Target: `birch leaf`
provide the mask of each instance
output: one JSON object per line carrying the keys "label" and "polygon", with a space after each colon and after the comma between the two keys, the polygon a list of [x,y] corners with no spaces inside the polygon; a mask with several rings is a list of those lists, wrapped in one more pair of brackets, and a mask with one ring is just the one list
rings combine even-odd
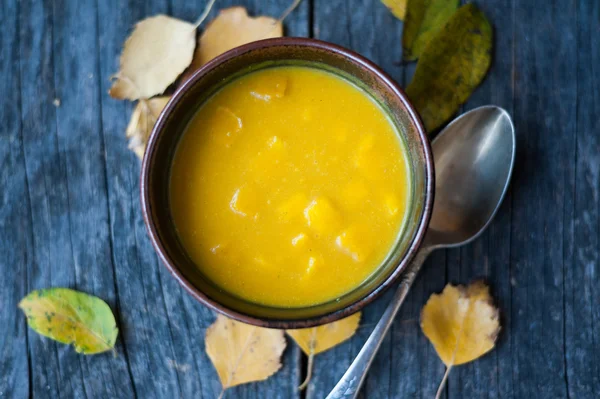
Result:
{"label": "birch leaf", "polygon": [[443,28],[429,41],[419,59],[413,79],[407,88],[406,93],[419,113],[427,130],[431,132],[439,127],[450,118],[467,99],[484,78],[490,65],[492,44],[492,29],[485,15],[472,4],[468,4],[457,10]]}
{"label": "birch leaf", "polygon": [[140,100],[134,109],[129,123],[126,130],[126,137],[130,139],[128,147],[142,160],[149,136],[161,112],[164,108],[170,98],[169,96],[151,98],[148,100]]}
{"label": "birch leaf", "polygon": [[209,23],[200,37],[197,48],[195,52],[189,74],[219,55],[229,50],[244,44],[263,39],[281,37],[283,36],[283,26],[281,21],[267,16],[250,17],[244,7],[238,6],[221,10],[218,16]]}
{"label": "birch leaf", "polygon": [[426,45],[445,24],[456,10],[460,0],[413,0],[408,2],[408,7],[404,24],[402,41],[403,47],[403,56],[405,60],[416,60],[421,54]]}
{"label": "birch leaf", "polygon": [[295,341],[309,358],[307,376],[305,380],[298,389],[304,389],[310,380],[312,373],[312,369],[313,359],[315,355],[330,349],[352,337],[356,333],[362,313],[358,312],[346,318],[325,325],[304,329],[286,330],[287,334]]}
{"label": "birch leaf", "polygon": [[382,0],[382,3],[389,8],[392,13],[400,20],[404,20],[407,10],[407,4],[408,0]]}
{"label": "birch leaf", "polygon": [[19,308],[25,313],[29,327],[39,334],[65,344],[73,344],[77,353],[96,354],[113,349],[118,333],[115,319],[109,306],[100,298],[65,288],[52,288],[33,291],[20,301]]}
{"label": "birch leaf", "polygon": [[147,18],[137,23],[131,36],[126,40],[120,60],[120,70],[115,76],[115,81],[109,92],[112,97],[119,99],[147,99],[153,96],[164,92],[189,65],[192,61],[196,40],[196,25],[164,15],[159,15]]}
{"label": "birch leaf", "polygon": [[283,330],[267,329],[249,325],[229,319],[219,314],[216,321],[207,329],[205,341],[206,351],[216,370],[224,390],[231,387],[249,382],[265,380],[281,368],[280,358],[286,346]]}
{"label": "birch leaf", "polygon": [[440,392],[452,367],[472,361],[493,349],[500,330],[499,317],[499,311],[494,305],[487,286],[481,281],[472,284],[468,287],[447,285],[441,294],[433,294],[424,307],[421,314],[421,327],[423,332],[433,345],[438,355],[447,367],[446,373],[438,391]]}

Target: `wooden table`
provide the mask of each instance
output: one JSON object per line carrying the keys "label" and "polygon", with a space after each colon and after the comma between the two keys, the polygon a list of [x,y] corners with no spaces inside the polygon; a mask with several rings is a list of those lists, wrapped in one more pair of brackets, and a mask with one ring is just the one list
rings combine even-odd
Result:
{"label": "wooden table", "polygon": [[[121,45],[136,21],[161,12],[193,22],[204,8],[205,0],[3,0],[0,6],[0,210],[0,397],[13,398],[216,398],[221,387],[204,349],[204,334],[215,315],[186,294],[158,261],[147,238],[140,210],[138,191],[139,160],[127,148],[124,131],[133,106],[108,97],[109,76],[117,70]],[[464,110],[488,103],[505,107],[513,117],[518,137],[518,152],[512,188],[496,218],[483,237],[465,248],[435,253],[427,263],[375,361],[364,388],[364,398],[432,398],[445,369],[419,328],[419,313],[430,294],[440,291],[447,282],[466,283],[479,276],[488,279],[502,312],[503,329],[496,349],[480,360],[453,370],[446,389],[446,398],[591,398],[600,396],[600,290],[599,281],[600,210],[600,2],[595,0],[540,2],[521,0],[478,0],[495,29],[494,62],[487,79],[464,106]],[[415,66],[401,64],[401,25],[378,0],[305,0],[286,20],[287,35],[314,37],[346,46],[375,61],[403,85],[408,82]],[[16,303],[32,289],[63,285],[97,295],[110,303],[120,327],[116,358],[108,354],[87,357],[30,331]],[[284,356],[284,367],[268,381],[230,389],[225,398],[324,398],[356,355],[386,305],[389,294],[365,310],[362,325],[354,339],[316,358],[313,380],[305,394],[296,390],[305,370],[305,359],[290,341]],[[253,14],[280,15],[289,4],[288,0],[241,0]],[[241,3],[237,1],[218,0],[216,9]]]}

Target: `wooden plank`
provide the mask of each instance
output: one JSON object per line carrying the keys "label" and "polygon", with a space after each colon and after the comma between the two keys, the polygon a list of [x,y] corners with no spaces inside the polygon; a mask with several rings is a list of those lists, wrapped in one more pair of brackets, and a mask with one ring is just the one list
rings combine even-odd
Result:
{"label": "wooden plank", "polygon": [[[502,331],[496,347],[491,353],[472,363],[455,368],[451,373],[447,386],[448,396],[454,398],[465,397],[492,398],[513,396],[511,355],[513,350],[511,319],[511,274],[510,261],[512,198],[509,192],[493,222],[482,236],[464,248],[448,251],[453,261],[447,265],[449,281],[454,283],[467,284],[473,280],[483,278],[491,287],[492,294],[502,312]],[[512,116],[514,107],[514,88],[512,84],[513,58],[509,56],[513,48],[513,13],[511,1],[499,2],[494,0],[477,2],[494,27],[494,46],[493,63],[483,83],[473,94],[465,106],[465,111],[483,105],[492,104],[504,107]],[[519,137],[524,133],[517,131]]]}
{"label": "wooden plank", "polygon": [[[97,48],[95,2],[58,4],[42,1],[21,1],[19,13],[20,35],[20,65],[24,153],[32,215],[33,247],[31,251],[34,260],[27,271],[30,289],[58,286],[72,287],[99,296],[115,308],[114,275],[111,261],[102,138],[100,134],[97,77]],[[32,394],[41,397],[74,397],[127,395],[131,393],[125,357],[114,358],[109,354],[87,357],[79,355],[71,348],[42,337],[30,331],[28,335],[32,378],[31,384]]]}
{"label": "wooden plank", "polygon": [[[427,278],[419,277],[382,347],[367,378],[363,391],[364,397],[373,398],[404,397],[423,392],[430,396],[434,395],[437,381],[442,377],[443,367],[436,359],[433,350],[427,345],[418,325],[420,309],[424,300],[424,292],[442,288],[445,280],[445,270],[444,254],[435,254],[425,267]],[[401,43],[402,25],[380,2],[353,0],[328,1],[315,0],[314,34],[316,38],[336,43],[356,51],[377,63],[402,85],[406,82],[407,75],[412,69],[401,65],[402,55]],[[324,398],[343,374],[366,340],[390,299],[389,293],[364,311],[362,325],[356,337],[350,341],[316,357],[312,383],[308,389],[307,398]]]}
{"label": "wooden plank", "polygon": [[[22,102],[23,144],[25,156],[32,216],[32,236],[34,246],[30,253],[33,259],[26,272],[29,276],[29,290],[55,285],[71,287],[75,284],[70,236],[68,194],[63,156],[58,149],[58,139],[56,131],[56,113],[54,104],[53,47],[51,31],[53,20],[51,4],[33,4],[29,2],[20,2],[18,21],[20,26],[20,58],[19,63],[21,79],[20,87]],[[65,348],[28,331],[32,379],[31,383],[32,393],[43,392],[49,396],[59,396],[62,390],[70,389],[74,393],[82,393],[81,371],[71,372],[77,378],[76,387],[60,384],[61,370],[76,368],[76,355],[69,356],[60,364],[58,353]]]}
{"label": "wooden plank", "polygon": [[3,282],[0,286],[0,303],[2,307],[0,314],[0,324],[3,328],[0,337],[0,395],[12,398],[25,398],[30,396],[30,367],[28,359],[26,324],[25,319],[17,307],[18,302],[27,292],[27,271],[33,263],[32,252],[32,227],[27,178],[24,165],[23,140],[22,134],[19,59],[19,28],[18,17],[20,5],[18,1],[7,1],[0,8],[0,18],[3,28],[0,43],[0,90],[3,94],[0,98],[0,173],[0,255],[0,268],[3,272]]}
{"label": "wooden plank", "polygon": [[[225,398],[268,398],[279,399],[298,398],[302,396],[297,388],[301,382],[301,360],[303,356],[300,349],[291,340],[287,339],[288,346],[282,359],[283,367],[278,373],[264,382],[231,388]],[[215,4],[220,9],[241,4],[247,7],[250,15],[266,15],[279,18],[292,2],[288,0],[253,0],[249,1],[229,0],[220,0]],[[308,36],[309,30],[309,1],[303,1],[295,11],[289,15],[284,23],[285,32],[286,36]],[[206,377],[215,375],[211,364],[210,371],[205,368],[203,372]]]}
{"label": "wooden plank", "polygon": [[[600,3],[591,1],[578,1],[576,16],[570,16],[569,22],[578,28],[570,42],[576,52],[574,58],[565,61],[576,65],[575,73],[559,83],[576,91],[575,104],[565,103],[560,105],[574,111],[574,115],[569,118],[569,127],[574,123],[576,128],[574,165],[568,169],[571,174],[565,194],[571,200],[565,203],[565,217],[567,228],[565,235],[564,275],[565,335],[565,365],[567,369],[568,397],[598,397],[600,393],[600,369],[597,356],[600,350],[597,328],[600,317],[600,296],[597,286],[600,263],[600,138],[597,129],[597,121],[600,115],[600,85],[598,64],[600,60]],[[572,96],[561,101],[571,101]]]}
{"label": "wooden plank", "polygon": [[[113,261],[115,268],[123,346],[136,396],[153,398],[166,397],[183,397],[191,392],[202,392],[202,381],[197,374],[193,363],[185,357],[194,337],[185,326],[181,334],[177,334],[182,327],[169,319],[164,290],[172,286],[163,286],[163,279],[167,278],[147,238],[139,203],[139,161],[127,148],[124,132],[132,109],[132,103],[110,99],[107,93],[110,86],[109,77],[117,71],[119,55],[126,37],[130,34],[135,23],[147,16],[169,12],[169,3],[165,0],[155,0],[147,2],[125,1],[98,2],[98,21],[111,21],[99,25],[98,37],[100,48],[98,84],[102,111],[102,133],[105,144],[108,196]],[[180,287],[172,287],[178,293]]]}
{"label": "wooden plank", "polygon": [[[128,358],[136,393],[139,397],[164,397],[171,396],[212,398],[217,396],[221,389],[215,372],[204,350],[204,337],[206,329],[214,319],[212,312],[193,300],[175,281],[157,259],[147,238],[140,211],[138,189],[139,161],[126,147],[124,132],[131,110],[127,104],[111,99],[105,94],[109,86],[107,78],[118,69],[118,57],[121,47],[133,24],[142,18],[162,12],[193,22],[203,10],[206,1],[173,1],[169,3],[154,2],[142,8],[136,2],[99,2],[99,19],[118,22],[100,27],[101,54],[100,58],[103,128],[106,145],[107,171],[114,262],[117,266],[116,271],[122,322]],[[287,350],[284,357],[284,369],[266,382],[238,387],[228,394],[245,398],[280,397],[297,397],[299,351],[293,348]],[[246,4],[253,14],[280,15],[288,3],[283,1],[257,2]],[[308,29],[308,5],[303,6],[289,17],[289,31],[302,36]],[[216,4],[221,8],[229,6],[223,1]],[[157,370],[151,374],[147,370]]]}
{"label": "wooden plank", "polygon": [[[568,397],[565,363],[565,305],[564,301],[565,269],[571,267],[570,262],[565,262],[566,243],[565,238],[569,231],[573,193],[573,169],[576,131],[575,114],[578,101],[575,86],[577,49],[575,8],[573,3],[563,3],[562,7],[538,7],[534,4],[515,3],[513,34],[514,117],[518,140],[517,159],[512,189],[512,214],[510,258],[511,278],[510,329],[505,332],[510,336],[513,388],[514,397]],[[497,356],[506,356],[504,351]]]}

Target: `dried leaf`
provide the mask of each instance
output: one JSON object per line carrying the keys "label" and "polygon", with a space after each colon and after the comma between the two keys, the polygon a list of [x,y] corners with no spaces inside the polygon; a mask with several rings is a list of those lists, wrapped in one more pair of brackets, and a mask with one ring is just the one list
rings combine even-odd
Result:
{"label": "dried leaf", "polygon": [[159,15],[147,18],[136,24],[134,31],[125,43],[120,60],[120,70],[115,76],[116,80],[108,93],[114,98],[134,100],[142,98],[146,99],[163,92],[191,63],[196,42],[196,25],[164,15]]}
{"label": "dried leaf", "polygon": [[429,40],[441,29],[456,10],[460,0],[413,0],[408,2],[408,8],[406,12],[406,17],[404,25],[402,41],[403,47],[403,56],[405,60],[416,60],[420,56]]}
{"label": "dried leaf", "polygon": [[143,157],[146,145],[150,134],[161,112],[164,108],[170,98],[168,95],[163,97],[157,97],[147,100],[140,100],[134,109],[126,130],[126,137],[130,139],[128,147],[141,159]]}
{"label": "dried leaf", "polygon": [[304,389],[310,380],[312,373],[312,366],[314,355],[325,351],[345,341],[354,335],[358,327],[361,316],[360,312],[345,318],[331,323],[316,327],[302,329],[286,330],[287,334],[300,346],[303,351],[309,358],[307,376],[305,380],[298,389]]}
{"label": "dried leaf", "polygon": [[345,318],[325,325],[310,328],[286,330],[287,334],[296,342],[307,355],[316,354],[326,351],[352,337],[358,327],[361,315],[359,312]]}
{"label": "dried leaf", "polygon": [[237,6],[221,10],[218,16],[210,22],[200,37],[193,61],[189,69],[192,72],[219,55],[229,50],[244,44],[268,38],[274,38],[283,36],[283,27],[281,21],[270,17],[263,16],[253,17],[249,17],[247,11],[244,7]]}
{"label": "dried leaf", "polygon": [[382,0],[382,3],[389,8],[392,13],[400,20],[404,20],[407,10],[407,4],[408,0]]}
{"label": "dried leaf", "polygon": [[22,299],[18,306],[26,314],[28,324],[33,330],[42,335],[66,344],[73,344],[77,353],[90,354],[96,354],[113,349],[118,333],[115,319],[108,305],[99,298],[69,289],[63,288],[52,288],[33,291]]}
{"label": "dried leaf", "polygon": [[441,294],[433,294],[424,307],[421,314],[421,327],[424,333],[433,345],[438,355],[447,367],[446,374],[440,386],[440,393],[451,367],[469,362],[478,358],[493,348],[500,329],[498,309],[494,306],[488,288],[484,283],[479,281],[472,284],[468,287],[447,285]]}
{"label": "dried leaf", "polygon": [[479,11],[473,4],[467,4],[459,9],[446,24],[429,42],[421,55],[412,81],[406,89],[406,93],[419,112],[426,128],[430,132],[439,127],[453,115],[466,100],[483,79],[490,65],[491,59],[492,37],[492,29],[484,14]]}
{"label": "dried leaf", "polygon": [[215,367],[224,390],[237,385],[255,381],[265,380],[281,368],[280,358],[286,346],[283,330],[267,329],[249,325],[232,320],[219,314],[216,321],[207,329],[205,342],[207,354]]}

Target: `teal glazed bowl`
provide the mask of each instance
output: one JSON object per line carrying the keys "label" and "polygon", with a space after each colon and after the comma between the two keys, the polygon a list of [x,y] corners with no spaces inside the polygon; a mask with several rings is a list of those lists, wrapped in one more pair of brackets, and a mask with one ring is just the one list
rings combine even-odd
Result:
{"label": "teal glazed bowl", "polygon": [[[207,306],[229,317],[246,323],[264,327],[288,329],[303,328],[329,323],[357,312],[394,284],[417,252],[427,229],[432,209],[434,192],[434,166],[429,141],[420,119],[404,93],[392,79],[373,63],[354,52],[332,44],[312,39],[298,38],[277,38],[250,43],[234,49],[212,60],[196,72],[178,89],[160,116],[149,139],[142,165],[141,178],[141,200],[143,215],[151,241],[158,255],[175,279],[196,299]],[[187,254],[177,235],[171,215],[169,201],[169,187],[170,169],[176,147],[188,122],[204,101],[229,81],[251,71],[278,65],[304,65],[336,73],[363,89],[386,110],[406,144],[411,171],[412,186],[411,205],[403,232],[386,259],[369,278],[356,288],[334,300],[312,306],[291,308],[267,306],[242,299],[220,288],[204,276]]]}

